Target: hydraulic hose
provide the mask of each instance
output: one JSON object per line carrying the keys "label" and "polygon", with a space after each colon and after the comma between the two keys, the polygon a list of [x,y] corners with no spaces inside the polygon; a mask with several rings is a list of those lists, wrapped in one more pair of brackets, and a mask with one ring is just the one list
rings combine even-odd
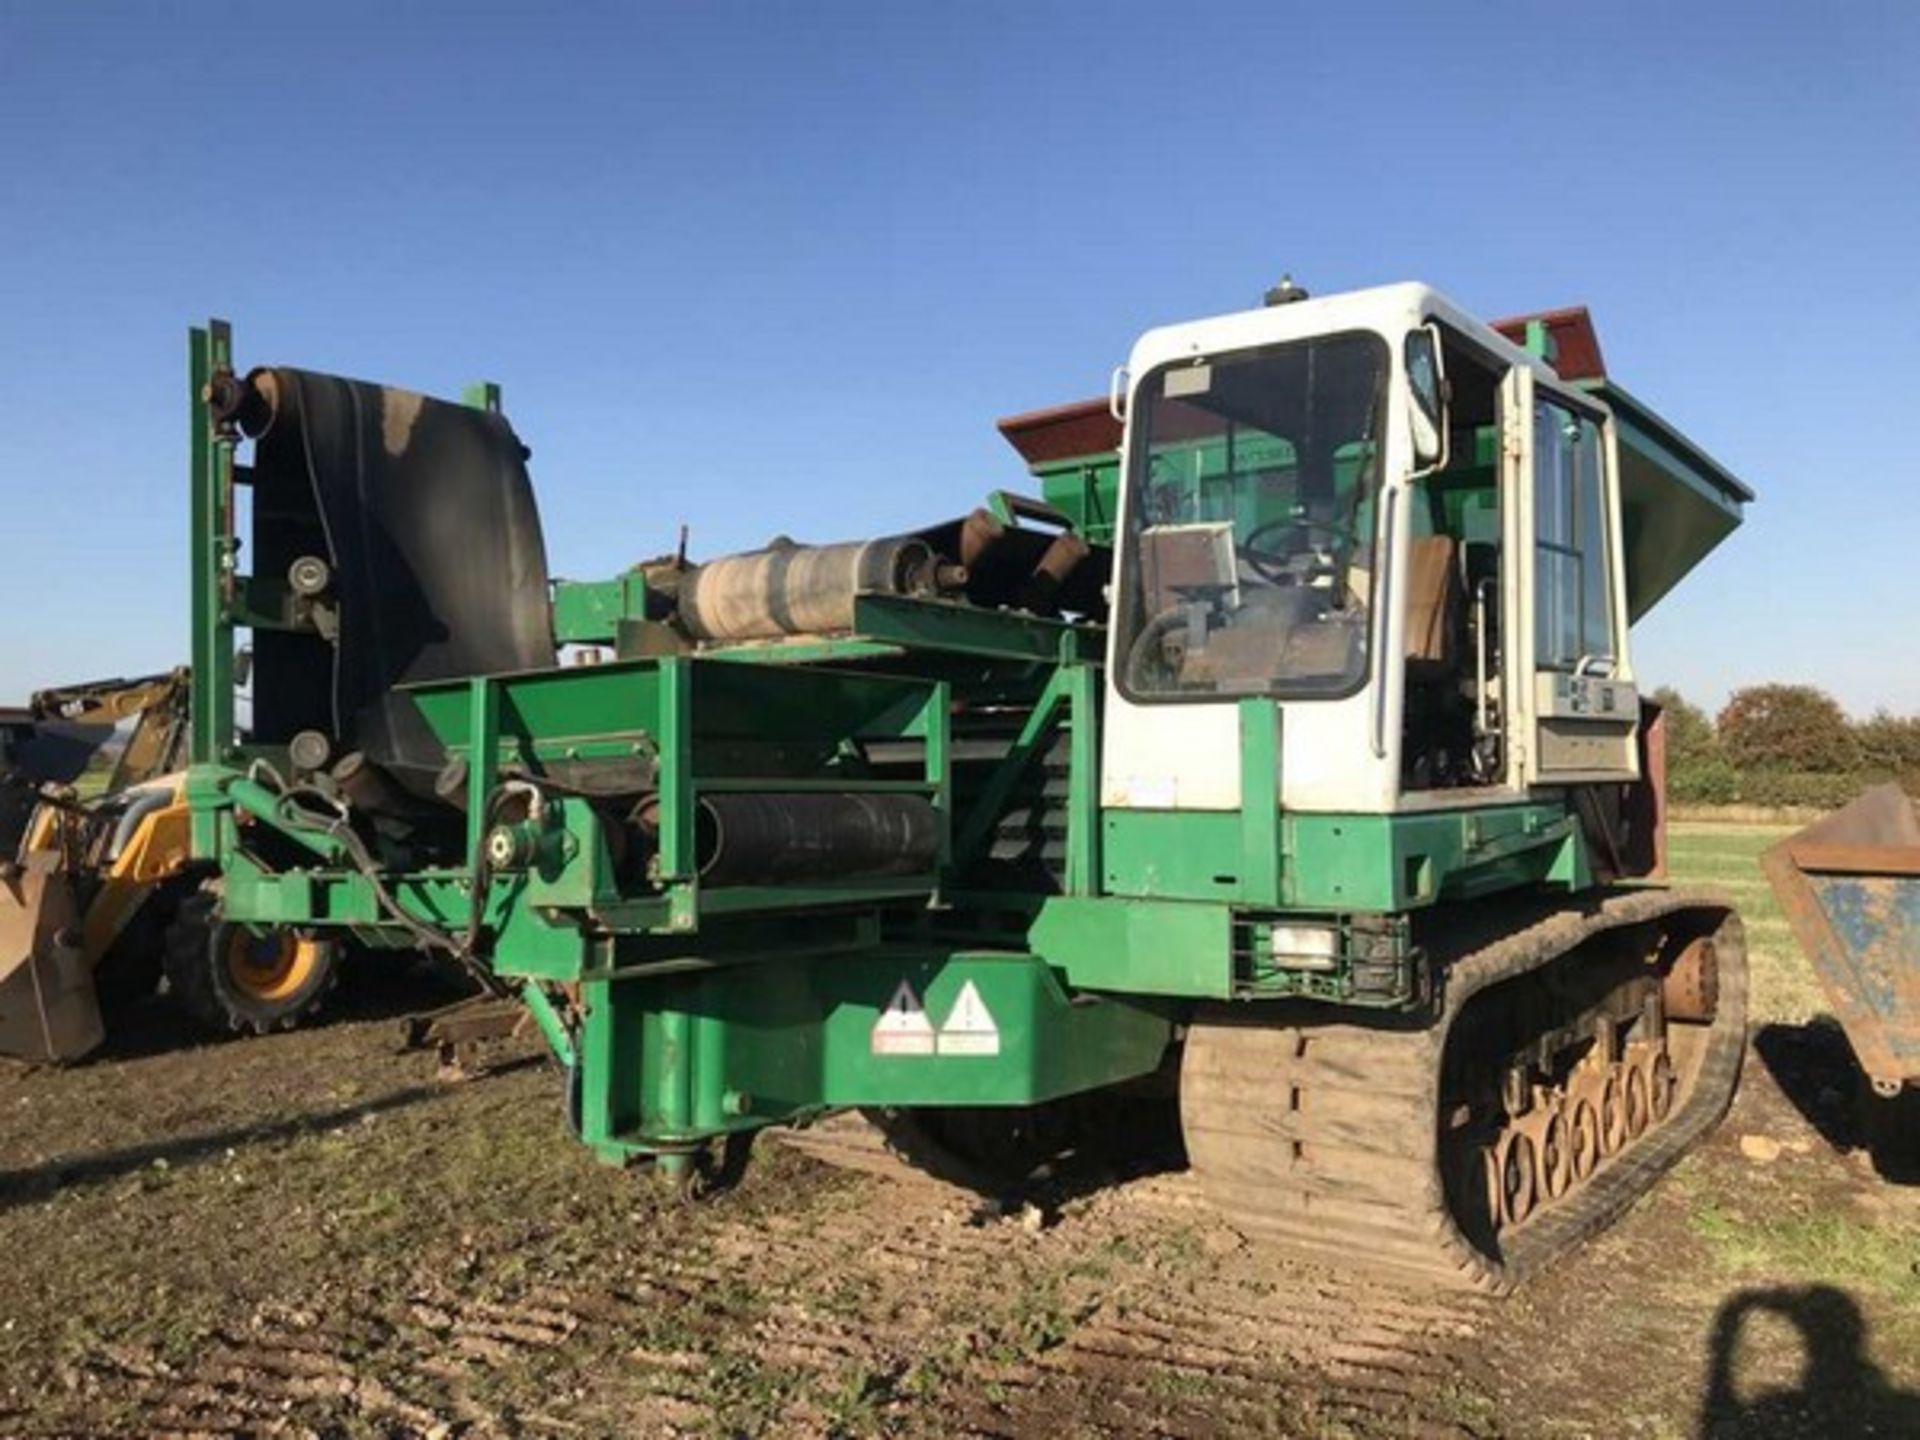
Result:
{"label": "hydraulic hose", "polygon": [[[326,838],[366,881],[381,912],[425,948],[449,955],[489,994],[498,998],[515,998],[525,1005],[558,1061],[569,1068],[576,1063],[578,1049],[573,1027],[540,985],[532,983],[511,984],[500,977],[480,956],[486,895],[492,878],[484,837],[502,803],[517,796],[526,798],[530,819],[543,816],[548,797],[531,782],[512,778],[498,785],[484,803],[479,853],[473,857],[471,902],[464,935],[458,937],[418,919],[402,906],[387,884],[378,863],[352,825],[351,804],[309,787],[289,787],[272,767],[261,762],[227,788],[234,801],[299,840],[302,832]],[[324,848],[313,840],[301,841],[318,852]],[[279,782],[277,795],[267,782]]]}

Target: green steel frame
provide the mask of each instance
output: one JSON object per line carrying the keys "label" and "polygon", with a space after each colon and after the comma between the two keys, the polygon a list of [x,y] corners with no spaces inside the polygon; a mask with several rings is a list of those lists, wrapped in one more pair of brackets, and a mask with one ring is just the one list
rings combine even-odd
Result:
{"label": "green steel frame", "polygon": [[[640,574],[555,587],[556,640],[613,647],[611,662],[431,683],[407,691],[450,757],[466,765],[466,824],[460,847],[426,865],[366,864],[333,828],[255,772],[234,728],[234,643],[240,627],[286,623],[263,584],[239,572],[233,533],[236,440],[212,426],[203,396],[231,359],[231,334],[219,322],[192,333],[193,846],[223,872],[226,914],[243,923],[348,932],[370,947],[413,948],[425,935],[479,963],[525,1000],[570,1076],[581,1138],[608,1160],[649,1153],[679,1161],[708,1138],[859,1104],[1028,1105],[1154,1071],[1189,1006],[1204,999],[1304,996],[1353,1004],[1414,1007],[1427,995],[1409,916],[1437,903],[1523,884],[1591,884],[1580,830],[1559,801],[1401,815],[1285,815],[1272,800],[1221,813],[1102,812],[1097,784],[1104,638],[1099,628],[928,600],[863,596],[851,635],[811,642],[661,654]],[[925,796],[942,838],[925,874],[785,886],[704,884],[695,865],[696,810],[703,795],[806,790]],[[624,863],[607,815],[580,795],[552,792],[536,812],[508,816],[502,784],[597,760],[653,767],[659,842],[643,874]],[[1012,805],[1031,802],[1063,754],[1068,775],[1055,809],[1065,842],[1051,885],[1010,884],[993,859],[999,827]],[[1241,758],[1250,797],[1278,794],[1281,715],[1272,700],[1241,702]],[[1111,501],[1100,465],[1068,465],[1048,497],[1088,522]],[[1303,922],[1334,932],[1337,964],[1312,975],[1284,964],[1276,936]],[[489,863],[489,837],[511,827],[516,863]],[[946,1031],[983,1011],[992,1024],[947,1039]],[[869,760],[878,746],[912,758],[888,767]],[[466,398],[497,408],[492,388]]]}
{"label": "green steel frame", "polygon": [[[218,433],[207,407],[208,388],[215,372],[232,368],[230,329],[224,322],[214,321],[206,328],[189,332],[189,401],[191,474],[189,555],[191,576],[190,787],[210,784],[212,768],[227,759],[233,743],[235,690],[233,667],[234,629],[230,614],[234,548],[231,534],[233,449],[231,441]],[[219,851],[211,811],[199,804],[192,810],[191,835],[196,859],[218,859]]]}

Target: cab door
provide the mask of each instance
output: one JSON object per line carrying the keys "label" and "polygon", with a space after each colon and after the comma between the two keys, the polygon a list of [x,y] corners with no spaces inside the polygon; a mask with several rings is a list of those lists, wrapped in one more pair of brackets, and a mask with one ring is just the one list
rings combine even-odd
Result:
{"label": "cab door", "polygon": [[1518,371],[1506,449],[1513,479],[1515,535],[1510,535],[1510,552],[1518,561],[1516,651],[1510,677],[1519,693],[1512,697],[1521,780],[1525,785],[1637,780],[1639,704],[1628,655],[1616,454],[1612,418],[1604,407],[1533,372]]}

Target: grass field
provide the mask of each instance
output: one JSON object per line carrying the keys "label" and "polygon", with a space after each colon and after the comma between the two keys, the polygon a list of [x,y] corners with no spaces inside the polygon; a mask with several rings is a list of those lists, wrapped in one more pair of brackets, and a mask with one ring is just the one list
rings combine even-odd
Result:
{"label": "grass field", "polygon": [[1825,1000],[1757,863],[1760,853],[1797,827],[1676,821],[1670,828],[1670,870],[1674,883],[1708,885],[1728,891],[1744,920],[1749,941],[1753,988],[1750,1019],[1755,1025],[1768,1022],[1799,1023],[1826,1012]]}

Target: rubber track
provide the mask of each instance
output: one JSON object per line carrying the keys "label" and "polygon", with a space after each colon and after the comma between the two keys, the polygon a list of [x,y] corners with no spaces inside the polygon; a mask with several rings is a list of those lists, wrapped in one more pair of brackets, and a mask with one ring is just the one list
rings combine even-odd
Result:
{"label": "rubber track", "polygon": [[[1273,1011],[1254,1003],[1205,1006],[1188,1031],[1181,1077],[1182,1121],[1191,1163],[1212,1206],[1236,1229],[1338,1267],[1358,1265],[1415,1280],[1502,1294],[1616,1217],[1725,1115],[1744,1056],[1747,978],[1744,933],[1726,898],[1709,892],[1619,890],[1546,911],[1516,931],[1512,902],[1446,920],[1422,937],[1432,955],[1444,958],[1444,999],[1437,1024],[1401,1031],[1360,1024],[1273,1024]],[[1502,1254],[1487,1256],[1464,1235],[1451,1215],[1438,1154],[1441,1063],[1451,1026],[1472,997],[1492,986],[1539,969],[1578,945],[1609,930],[1688,913],[1712,923],[1719,960],[1719,1005],[1689,1090],[1671,1115],[1576,1191],[1501,1238]]]}

